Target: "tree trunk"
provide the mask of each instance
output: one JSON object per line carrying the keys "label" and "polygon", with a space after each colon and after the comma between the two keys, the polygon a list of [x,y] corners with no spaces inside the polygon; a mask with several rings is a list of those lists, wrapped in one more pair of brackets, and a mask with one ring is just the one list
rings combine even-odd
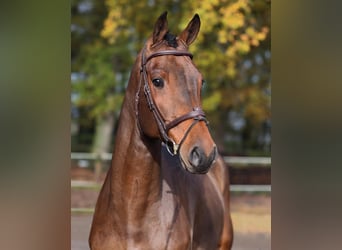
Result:
{"label": "tree trunk", "polygon": [[97,158],[95,162],[95,181],[99,181],[99,178],[102,171],[102,161],[101,156],[103,153],[107,153],[111,150],[110,149],[112,138],[112,133],[114,125],[114,115],[113,113],[109,113],[104,116],[97,118],[96,122],[95,135],[93,144],[92,151],[93,152],[97,154]]}

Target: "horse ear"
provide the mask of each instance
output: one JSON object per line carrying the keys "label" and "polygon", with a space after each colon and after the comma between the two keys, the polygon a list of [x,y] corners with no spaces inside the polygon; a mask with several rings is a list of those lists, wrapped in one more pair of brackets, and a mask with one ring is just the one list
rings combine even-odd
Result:
{"label": "horse ear", "polygon": [[188,47],[196,38],[200,29],[200,18],[198,14],[195,14],[194,16],[187,26],[181,33],[179,36],[179,38],[185,42]]}
{"label": "horse ear", "polygon": [[162,40],[167,32],[168,32],[167,12],[166,10],[158,19],[155,24],[154,28],[153,37],[153,44],[154,44]]}

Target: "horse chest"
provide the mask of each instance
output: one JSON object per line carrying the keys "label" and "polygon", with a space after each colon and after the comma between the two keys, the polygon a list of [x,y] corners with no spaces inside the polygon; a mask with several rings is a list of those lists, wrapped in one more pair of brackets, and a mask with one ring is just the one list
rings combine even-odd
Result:
{"label": "horse chest", "polygon": [[179,189],[182,182],[178,181],[178,188],[175,188],[172,183],[168,183],[164,180],[162,195],[157,212],[152,217],[147,220],[150,222],[150,242],[153,242],[153,249],[216,249],[217,243],[222,232],[223,222],[223,209],[221,199],[212,186],[208,185],[204,191],[202,183],[194,184],[186,189]]}

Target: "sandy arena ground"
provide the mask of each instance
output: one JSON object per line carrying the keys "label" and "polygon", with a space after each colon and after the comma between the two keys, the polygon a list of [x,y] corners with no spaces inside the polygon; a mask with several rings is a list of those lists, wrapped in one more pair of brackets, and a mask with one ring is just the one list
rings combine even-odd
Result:
{"label": "sandy arena ground", "polygon": [[[271,250],[271,199],[269,195],[259,194],[240,194],[231,196],[231,212],[234,228],[234,239],[233,250]],[[73,213],[71,219],[71,250],[84,250],[89,249],[87,241],[88,237],[92,218],[92,214],[79,214]],[[72,190],[71,196],[72,200],[71,201],[72,207],[93,207],[96,201],[98,190]]]}

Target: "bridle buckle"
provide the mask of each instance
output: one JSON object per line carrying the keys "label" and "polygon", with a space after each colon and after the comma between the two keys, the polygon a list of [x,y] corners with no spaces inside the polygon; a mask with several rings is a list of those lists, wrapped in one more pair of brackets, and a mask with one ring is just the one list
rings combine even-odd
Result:
{"label": "bridle buckle", "polygon": [[174,156],[178,154],[179,146],[179,144],[176,144],[173,140],[169,139],[171,140],[168,140],[165,144],[167,150],[170,154],[170,155]]}

